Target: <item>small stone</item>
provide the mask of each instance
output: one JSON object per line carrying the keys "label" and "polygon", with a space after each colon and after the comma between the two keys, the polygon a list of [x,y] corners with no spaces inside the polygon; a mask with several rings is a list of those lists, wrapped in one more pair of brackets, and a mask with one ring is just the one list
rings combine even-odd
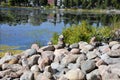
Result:
{"label": "small stone", "polygon": [[83,72],[79,69],[71,69],[73,70],[69,70],[65,75],[66,78],[70,80],[84,80],[85,76]]}
{"label": "small stone", "polygon": [[78,49],[72,49],[70,52],[73,54],[80,54],[80,50]]}
{"label": "small stone", "polygon": [[112,46],[111,49],[111,50],[115,50],[120,49],[120,44],[116,44]]}
{"label": "small stone", "polygon": [[9,63],[10,64],[15,64],[19,61],[18,60],[17,58],[14,58],[10,60]]}
{"label": "small stone", "polygon": [[97,57],[97,53],[96,55],[95,51],[91,51],[87,53],[87,58],[89,59],[93,59]]}
{"label": "small stone", "polygon": [[109,42],[109,44],[110,48],[111,47],[116,44],[118,44],[120,43],[116,41],[113,41]]}
{"label": "small stone", "polygon": [[23,52],[21,53],[26,57],[28,57],[33,55],[37,53],[36,49],[28,49]]}
{"label": "small stone", "polygon": [[55,49],[56,48],[52,45],[48,45],[50,46],[46,46],[39,48],[42,49],[44,51],[54,51]]}
{"label": "small stone", "polygon": [[116,58],[120,57],[120,49],[116,49],[118,50],[115,50],[107,52],[107,55],[111,57]]}
{"label": "small stone", "polygon": [[106,46],[101,46],[99,47],[99,51],[103,54],[109,52],[110,50],[110,49],[109,45],[104,45]]}
{"label": "small stone", "polygon": [[31,49],[36,49],[38,52],[39,48],[38,44],[34,43],[33,45],[32,43]]}
{"label": "small stone", "polygon": [[80,65],[84,62],[85,62],[87,58],[84,54],[79,54],[81,55],[77,58],[76,63]]}
{"label": "small stone", "polygon": [[33,72],[39,72],[40,71],[38,65],[33,65],[30,70]]}
{"label": "small stone", "polygon": [[34,80],[34,74],[30,71],[25,71],[21,77],[20,76],[20,80]]}
{"label": "small stone", "polygon": [[49,79],[51,79],[53,77],[51,73],[46,71],[44,71],[43,74],[45,76]]}
{"label": "small stone", "polygon": [[77,43],[73,43],[75,44],[70,45],[70,48],[74,49],[72,48],[77,48],[78,49],[79,48],[79,44]]}
{"label": "small stone", "polygon": [[53,68],[50,66],[46,66],[44,71],[48,72],[53,73]]}
{"label": "small stone", "polygon": [[58,68],[60,64],[58,62],[55,62],[51,63],[51,68],[53,69],[57,69]]}
{"label": "small stone", "polygon": [[101,59],[96,62],[96,66],[99,67],[100,65],[104,65],[106,63]]}
{"label": "small stone", "polygon": [[95,69],[96,66],[94,61],[90,60],[88,60],[84,62],[81,66],[81,68],[84,73],[88,73]]}

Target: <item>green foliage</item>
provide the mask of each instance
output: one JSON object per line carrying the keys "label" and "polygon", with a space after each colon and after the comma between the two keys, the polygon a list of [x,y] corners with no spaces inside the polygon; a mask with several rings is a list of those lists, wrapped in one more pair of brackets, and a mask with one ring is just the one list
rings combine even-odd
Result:
{"label": "green foliage", "polygon": [[1,5],[4,7],[8,6],[9,8],[10,4],[9,3],[1,2]]}
{"label": "green foliage", "polygon": [[54,34],[53,32],[53,36],[52,39],[53,44],[57,44],[59,35],[58,34],[56,31]]}
{"label": "green foliage", "polygon": [[[90,38],[94,36],[96,37],[98,41],[107,41],[108,38],[112,39],[114,34],[112,33],[116,30],[113,29],[117,29],[120,28],[120,27],[113,27],[115,28],[106,26],[104,27],[99,27],[97,28],[93,26],[90,26],[87,22],[83,21],[80,25],[73,26],[63,29],[62,35],[63,33],[65,40],[64,38],[65,43],[69,43],[70,44],[75,43],[81,41],[85,41],[89,42]],[[57,43],[57,40],[59,35],[55,33],[53,36],[52,41],[55,43]]]}

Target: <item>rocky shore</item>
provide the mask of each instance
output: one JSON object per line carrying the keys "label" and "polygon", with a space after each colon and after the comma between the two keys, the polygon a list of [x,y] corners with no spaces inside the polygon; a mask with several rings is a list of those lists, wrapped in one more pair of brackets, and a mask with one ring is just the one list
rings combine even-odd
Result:
{"label": "rocky shore", "polygon": [[11,53],[6,53],[5,56],[0,59],[0,80],[120,80],[120,42],[116,41],[112,41],[108,43],[100,42],[95,41],[95,37],[92,38],[89,43],[82,41],[78,42],[80,43],[75,43],[71,45],[67,44],[64,43],[64,39],[63,35],[60,35],[58,40],[58,44],[57,45],[53,45],[51,41],[50,43],[49,41],[48,46],[39,47],[37,44],[32,44],[31,48],[26,50],[19,54],[15,55],[11,55]]}

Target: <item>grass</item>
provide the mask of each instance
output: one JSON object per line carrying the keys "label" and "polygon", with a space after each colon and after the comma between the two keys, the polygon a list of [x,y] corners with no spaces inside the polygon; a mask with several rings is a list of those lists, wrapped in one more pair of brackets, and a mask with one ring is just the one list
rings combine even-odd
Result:
{"label": "grass", "polygon": [[13,55],[18,54],[19,54],[23,51],[21,50],[15,50],[20,47],[16,46],[10,46],[4,45],[0,45],[0,57],[3,57],[7,51],[8,52],[9,52],[13,54]]}

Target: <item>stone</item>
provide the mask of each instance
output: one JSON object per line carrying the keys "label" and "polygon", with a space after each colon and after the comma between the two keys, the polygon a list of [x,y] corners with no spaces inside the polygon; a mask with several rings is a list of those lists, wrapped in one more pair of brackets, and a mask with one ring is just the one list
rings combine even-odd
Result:
{"label": "stone", "polygon": [[65,75],[66,78],[70,80],[84,80],[85,78],[85,76],[83,72],[79,69],[71,69],[73,70],[69,70]]}
{"label": "stone", "polygon": [[51,63],[51,68],[53,69],[57,69],[58,68],[60,64],[58,62],[55,62]]}
{"label": "stone", "polygon": [[107,55],[114,58],[120,57],[120,49],[116,50],[115,50],[107,52]]}
{"label": "stone", "polygon": [[101,65],[105,65],[105,62],[101,59],[96,62],[96,66],[99,67]]}
{"label": "stone", "polygon": [[53,80],[48,78],[42,74],[40,74],[38,75],[36,80]]}
{"label": "stone", "polygon": [[28,61],[26,57],[24,55],[21,59],[22,66],[27,69],[29,69]]}
{"label": "stone", "polygon": [[13,71],[17,71],[22,69],[22,66],[19,64],[10,64],[6,63],[2,65],[2,70],[11,69]]}
{"label": "stone", "polygon": [[110,49],[109,45],[104,45],[106,46],[101,46],[99,47],[99,51],[103,54],[109,52],[110,50]]}
{"label": "stone", "polygon": [[99,66],[99,68],[98,69],[102,78],[102,80],[119,80],[120,79],[119,75],[120,77],[120,65],[119,67],[120,64],[116,64],[107,66],[103,65]]}
{"label": "stone", "polygon": [[4,64],[4,63],[8,62],[13,59],[15,59],[17,58],[11,55],[6,55],[0,59],[0,65]]}
{"label": "stone", "polygon": [[33,55],[37,53],[36,49],[28,49],[22,52],[22,54],[26,57],[32,56]]}
{"label": "stone", "polygon": [[41,53],[43,59],[44,58],[49,58],[51,62],[53,61],[55,56],[53,51],[45,51]]}
{"label": "stone", "polygon": [[32,43],[31,49],[36,49],[38,51],[40,47],[39,48],[38,44],[34,43],[33,45]]}
{"label": "stone", "polygon": [[112,58],[107,55],[108,54],[103,54],[101,57],[101,58],[105,63],[109,64],[113,64],[120,63],[120,58]]}
{"label": "stone", "polygon": [[62,64],[66,66],[70,63],[75,63],[77,58],[79,57],[76,55],[70,54],[68,55],[67,55],[62,59],[61,64]]}
{"label": "stone", "polygon": [[40,55],[36,55],[38,54],[34,55],[30,57],[27,59],[28,63],[29,66],[36,65],[38,62],[38,58],[39,60]]}
{"label": "stone", "polygon": [[66,49],[58,49],[54,51],[55,58],[54,59],[55,62],[60,62],[62,59],[63,57],[64,59],[65,55],[66,55],[70,52]]}
{"label": "stone", "polygon": [[11,69],[6,69],[8,70],[0,71],[0,78],[2,78],[6,76],[4,75],[9,75],[11,73]]}
{"label": "stone", "polygon": [[79,44],[79,49],[83,49],[84,45],[85,46],[89,44],[86,42],[81,41],[77,44]]}
{"label": "stone", "polygon": [[84,53],[88,53],[88,51],[90,51],[94,49],[94,46],[93,46],[89,44],[86,45],[85,44],[82,48],[81,46],[81,51],[80,52]]}
{"label": "stone", "polygon": [[80,50],[78,49],[72,49],[70,52],[73,54],[80,54]]}
{"label": "stone", "polygon": [[62,76],[57,80],[70,80],[66,78],[67,77]]}
{"label": "stone", "polygon": [[86,75],[86,79],[89,80],[102,80],[98,69],[96,69]]}
{"label": "stone", "polygon": [[46,51],[54,51],[55,49],[56,48],[52,45],[48,45],[50,46],[44,46],[40,48],[41,50]]}
{"label": "stone", "polygon": [[73,43],[75,44],[70,45],[70,48],[74,49],[72,48],[77,48],[78,49],[79,48],[79,44],[77,43]]}
{"label": "stone", "polygon": [[44,71],[45,67],[45,66],[50,65],[51,62],[49,58],[47,57],[48,58],[44,58],[42,59],[41,57],[38,61],[38,66],[40,69],[40,71]]}
{"label": "stone", "polygon": [[95,69],[96,66],[94,61],[90,60],[85,61],[82,65],[81,63],[81,68],[84,73],[88,73]]}
{"label": "stone", "polygon": [[43,75],[49,79],[51,79],[53,77],[51,73],[49,72],[45,71],[44,70]]}
{"label": "stone", "polygon": [[34,74],[30,71],[25,71],[21,77],[20,76],[20,80],[34,80]]}
{"label": "stone", "polygon": [[80,68],[80,66],[79,65],[74,63],[70,63],[69,65],[68,63],[68,67],[67,65],[68,69],[73,69]]}
{"label": "stone", "polygon": [[16,58],[14,58],[10,60],[9,63],[10,64],[14,64],[18,63],[18,59]]}
{"label": "stone", "polygon": [[84,62],[86,62],[84,61],[88,58],[83,54],[79,54],[81,55],[77,58],[76,63],[80,65]]}
{"label": "stone", "polygon": [[97,57],[96,51],[89,51],[86,56],[87,56],[88,59],[93,59]]}
{"label": "stone", "polygon": [[91,38],[89,43],[93,45],[94,45],[94,44],[96,41],[96,37],[93,37]]}
{"label": "stone", "polygon": [[34,73],[35,72],[39,72],[40,71],[38,65],[33,65],[30,70]]}
{"label": "stone", "polygon": [[111,49],[111,50],[115,50],[120,49],[120,44],[116,44],[112,46]]}
{"label": "stone", "polygon": [[109,42],[109,44],[110,48],[111,47],[116,44],[120,44],[119,43],[118,41],[113,41]]}
{"label": "stone", "polygon": [[46,66],[44,70],[44,71],[48,72],[53,73],[53,68],[50,66]]}

